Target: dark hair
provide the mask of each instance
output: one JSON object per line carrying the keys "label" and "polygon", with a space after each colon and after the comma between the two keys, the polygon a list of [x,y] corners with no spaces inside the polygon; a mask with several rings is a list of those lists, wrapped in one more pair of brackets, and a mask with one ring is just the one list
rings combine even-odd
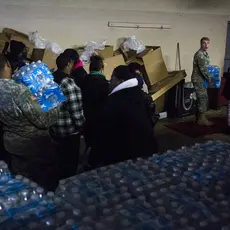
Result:
{"label": "dark hair", "polygon": [[11,40],[10,43],[10,53],[11,53],[16,56],[19,56],[23,51],[26,47],[24,43],[14,40]]}
{"label": "dark hair", "polygon": [[70,61],[73,61],[73,59],[68,55],[64,53],[63,53],[59,55],[56,60],[56,64],[58,69],[60,70],[64,70]]}
{"label": "dark hair", "polygon": [[144,82],[144,81],[141,75],[135,71],[140,71],[141,73],[141,68],[140,64],[139,64],[135,62],[134,62],[132,63],[131,63],[128,65],[129,69],[133,76],[134,77],[138,80],[138,84],[142,89]]}
{"label": "dark hair", "polygon": [[67,49],[62,53],[64,54],[70,58],[70,59],[75,61],[75,63],[77,63],[79,59],[79,55],[77,51],[73,49]]}
{"label": "dark hair", "polygon": [[94,56],[91,56],[90,60],[90,64],[89,68],[90,72],[95,71],[99,71],[103,69],[104,69],[104,65],[103,58],[101,56],[97,55],[92,55]]}
{"label": "dark hair", "polygon": [[200,44],[204,43],[202,42],[205,41],[209,41],[211,40],[207,37],[202,37],[200,41]]}
{"label": "dark hair", "polygon": [[0,74],[3,72],[6,64],[9,63],[5,55],[0,53]]}
{"label": "dark hair", "polygon": [[131,63],[128,65],[130,72],[134,74],[136,71],[140,71],[141,69],[141,68],[140,64],[139,64],[135,62]]}
{"label": "dark hair", "polygon": [[114,74],[116,78],[120,80],[124,80],[124,81],[128,80],[132,78],[134,78],[134,77],[130,70],[128,66],[123,65],[119,65],[121,66],[116,67],[113,72],[113,76]]}

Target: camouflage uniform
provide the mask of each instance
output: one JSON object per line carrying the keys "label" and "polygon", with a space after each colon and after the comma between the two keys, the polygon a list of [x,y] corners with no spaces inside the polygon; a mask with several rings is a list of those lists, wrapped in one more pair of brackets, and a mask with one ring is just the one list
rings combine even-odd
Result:
{"label": "camouflage uniform", "polygon": [[11,168],[13,173],[20,174],[33,180],[42,186],[48,189],[52,189],[51,182],[55,180],[54,176],[56,168],[55,155],[50,137],[48,131],[48,127],[57,121],[58,113],[58,109],[55,109],[45,114],[41,109],[40,105],[36,101],[32,101],[30,91],[24,86],[16,83],[10,79],[0,79],[0,122],[4,132],[3,139],[5,148],[8,153],[10,153],[11,159]]}
{"label": "camouflage uniform", "polygon": [[207,111],[208,105],[208,97],[207,90],[204,86],[204,80],[208,81],[209,83],[210,79],[210,75],[208,71],[208,67],[210,64],[210,58],[207,52],[202,50],[198,50],[194,56],[193,65],[193,71],[191,80],[192,80],[196,93],[197,98],[197,102],[198,112],[200,113],[204,113]]}

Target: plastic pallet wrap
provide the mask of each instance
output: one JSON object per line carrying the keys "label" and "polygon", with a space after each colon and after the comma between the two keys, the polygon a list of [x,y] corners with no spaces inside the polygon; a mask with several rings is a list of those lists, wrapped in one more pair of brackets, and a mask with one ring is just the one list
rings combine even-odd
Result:
{"label": "plastic pallet wrap", "polygon": [[204,87],[207,88],[207,87],[214,88],[220,88],[221,83],[220,74],[220,68],[218,66],[212,65],[208,67],[208,71],[209,71],[211,78],[211,82],[209,86],[209,84],[205,79],[204,83]]}
{"label": "plastic pallet wrap", "polygon": [[73,221],[81,229],[135,229],[139,230],[150,229],[213,229],[217,230],[225,229],[229,229],[230,217],[230,200],[229,196],[230,186],[230,144],[219,142],[209,142],[205,144],[197,144],[190,148],[184,147],[176,151],[169,151],[162,155],[154,155],[147,159],[138,159],[135,161],[128,161],[102,168],[70,178],[61,182],[56,194],[62,198],[74,208],[76,215]]}
{"label": "plastic pallet wrap", "polygon": [[15,230],[38,229],[56,229],[60,226],[63,229],[74,229],[71,221],[75,215],[72,209],[69,204],[63,202],[60,198],[55,196],[52,192],[45,193],[43,189],[28,179],[21,176],[12,176],[7,166],[4,162],[0,161],[0,230]]}

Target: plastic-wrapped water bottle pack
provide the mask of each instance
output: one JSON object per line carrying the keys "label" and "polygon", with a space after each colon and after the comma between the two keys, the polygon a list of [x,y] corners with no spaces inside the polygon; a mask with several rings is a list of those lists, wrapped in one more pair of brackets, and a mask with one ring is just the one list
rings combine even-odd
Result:
{"label": "plastic-wrapped water bottle pack", "polygon": [[0,230],[46,229],[53,230],[65,230],[69,229],[82,230],[113,230],[121,229],[138,230],[195,229],[226,230],[230,229],[230,199],[229,195],[230,189],[230,144],[219,142],[209,142],[204,144],[195,144],[192,148],[183,147],[176,151],[169,151],[162,155],[154,155],[146,159],[140,158],[101,168],[61,181],[55,196],[53,192],[46,193],[36,184],[21,176],[12,177],[5,163],[0,162]]}
{"label": "plastic-wrapped water bottle pack", "polygon": [[190,148],[184,147],[176,151],[169,151],[162,155],[154,155],[147,159],[138,159],[134,161],[131,160],[114,165],[104,167],[61,181],[56,194],[62,198],[74,208],[76,214],[72,221],[81,229],[98,229],[102,230],[117,229],[135,229],[139,230],[150,229],[159,229],[163,230],[174,229],[212,229],[219,230],[230,229],[230,199],[229,195],[230,189],[230,144],[219,142],[209,142],[204,144],[197,144]]}
{"label": "plastic-wrapped water bottle pack", "polygon": [[212,65],[208,67],[208,70],[211,76],[211,82],[210,86],[209,83],[206,81],[204,81],[204,87],[207,88],[209,86],[211,88],[220,88],[221,81],[220,78],[220,68],[218,66]]}
{"label": "plastic-wrapped water bottle pack", "polygon": [[28,87],[33,95],[35,96],[40,104],[43,111],[46,112],[55,107],[66,99],[57,83],[54,82],[54,79],[50,71],[46,65],[40,61],[38,61],[38,62],[27,65],[21,68],[18,72],[14,74],[13,78],[16,82],[21,83]]}
{"label": "plastic-wrapped water bottle pack", "polygon": [[63,230],[68,229],[77,229],[74,225],[72,219],[76,216],[75,212],[70,205],[64,202],[52,192],[45,193],[44,190],[30,180],[19,175],[14,177],[10,172],[7,166],[4,162],[0,161],[0,230],[15,230],[38,229],[58,229],[59,227]]}

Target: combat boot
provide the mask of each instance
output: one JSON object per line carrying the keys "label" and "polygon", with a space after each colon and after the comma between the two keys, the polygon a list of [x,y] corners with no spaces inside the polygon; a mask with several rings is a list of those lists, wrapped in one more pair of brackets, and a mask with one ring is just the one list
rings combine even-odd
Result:
{"label": "combat boot", "polygon": [[198,116],[197,123],[199,125],[208,126],[212,126],[213,124],[213,123],[209,121],[204,113],[200,113]]}

